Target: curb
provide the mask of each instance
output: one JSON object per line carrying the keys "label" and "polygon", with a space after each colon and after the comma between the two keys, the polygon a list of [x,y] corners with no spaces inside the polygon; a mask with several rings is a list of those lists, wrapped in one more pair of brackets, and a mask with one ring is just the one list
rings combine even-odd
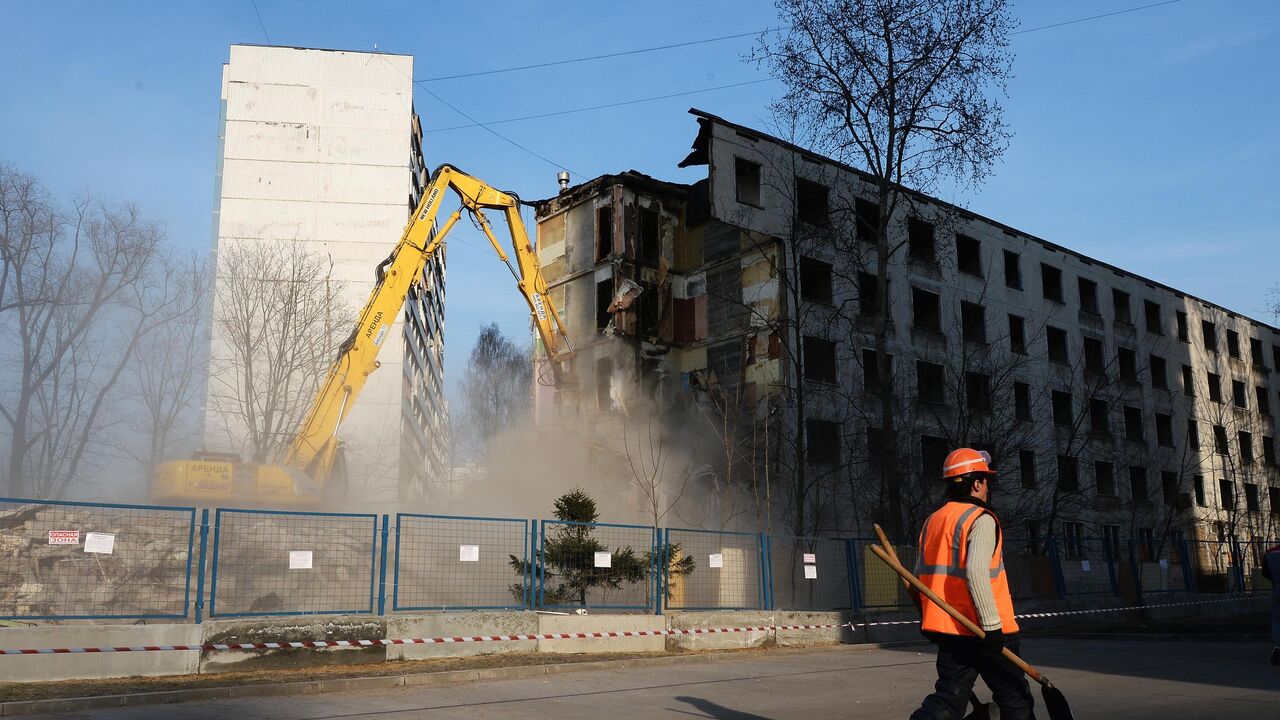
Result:
{"label": "curb", "polygon": [[397,687],[437,687],[461,683],[494,680],[513,680],[576,672],[605,670],[641,666],[659,666],[692,662],[723,662],[757,657],[762,654],[793,654],[887,648],[916,643],[889,642],[788,648],[756,649],[729,653],[695,654],[570,663],[554,663],[494,668],[485,668],[277,683],[265,683],[113,695],[0,702],[0,718],[51,713],[215,700],[289,696],[383,689]]}
{"label": "curb", "polygon": [[1250,642],[1270,639],[1270,635],[1262,632],[1238,632],[1234,633],[1224,632],[1202,633],[1164,633],[1080,632],[1076,633],[1064,632],[1034,633],[1035,637],[1062,639],[1093,640],[1103,639],[1161,641],[1198,641],[1233,642]]}

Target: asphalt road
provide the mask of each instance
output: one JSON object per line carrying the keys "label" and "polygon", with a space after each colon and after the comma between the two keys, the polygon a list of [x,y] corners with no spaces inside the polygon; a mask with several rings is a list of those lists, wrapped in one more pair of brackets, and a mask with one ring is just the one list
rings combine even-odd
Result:
{"label": "asphalt road", "polygon": [[[635,720],[654,717],[759,720],[850,718],[906,718],[933,685],[932,646],[917,645],[886,649],[851,646],[823,650],[753,654],[715,662],[683,661],[677,664],[561,674],[534,679],[478,682],[443,688],[414,688],[164,705],[39,716],[46,718],[238,720],[340,720],[369,717],[388,720],[518,718]],[[1280,668],[1268,665],[1269,644],[1257,641],[1201,641],[1030,638],[1024,642],[1024,654],[1064,691],[1077,718],[1097,720],[1197,719],[1254,720],[1280,718]]]}

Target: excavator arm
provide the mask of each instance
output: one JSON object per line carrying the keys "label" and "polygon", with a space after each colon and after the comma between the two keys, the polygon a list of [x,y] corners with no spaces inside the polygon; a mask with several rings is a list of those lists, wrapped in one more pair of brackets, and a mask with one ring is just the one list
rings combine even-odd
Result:
{"label": "excavator arm", "polygon": [[[565,330],[548,294],[539,262],[520,215],[520,200],[516,195],[496,189],[446,163],[433,172],[429,184],[393,252],[377,269],[377,281],[351,335],[343,344],[282,463],[304,471],[310,481],[323,488],[338,462],[338,430],[371,373],[379,367],[378,354],[404,302],[411,286],[465,211],[488,238],[497,255],[510,269],[525,300],[553,368],[572,355]],[[515,264],[495,235],[485,211],[503,212],[508,227]],[[436,221],[443,201],[451,189],[462,204],[436,228]]]}

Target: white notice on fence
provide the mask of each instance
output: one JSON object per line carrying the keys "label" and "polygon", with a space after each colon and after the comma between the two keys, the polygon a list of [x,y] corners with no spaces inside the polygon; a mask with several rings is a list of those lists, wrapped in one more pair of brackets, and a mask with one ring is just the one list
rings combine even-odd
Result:
{"label": "white notice on fence", "polygon": [[459,545],[459,562],[479,562],[479,545]]}
{"label": "white notice on fence", "polygon": [[1086,559],[1081,560],[1081,570],[1085,572],[1091,571],[1090,561]]}
{"label": "white notice on fence", "polygon": [[803,564],[816,564],[816,553],[803,553]]}
{"label": "white notice on fence", "polygon": [[48,545],[79,545],[79,530],[50,530],[48,533]]}
{"label": "white notice on fence", "polygon": [[816,565],[804,565],[804,575],[805,579],[817,579],[817,569]]}
{"label": "white notice on fence", "polygon": [[611,568],[611,552],[594,552],[594,567],[599,568]]}
{"label": "white notice on fence", "polygon": [[90,532],[85,535],[84,551],[87,553],[113,554],[115,534]]}
{"label": "white notice on fence", "polygon": [[709,555],[709,562],[708,564],[710,568],[723,568],[724,562],[724,558],[723,554],[718,553]]}
{"label": "white notice on fence", "polygon": [[1169,560],[1166,558],[1161,558],[1159,561],[1159,565],[1162,570],[1167,570],[1169,567]]}
{"label": "white notice on fence", "polygon": [[309,550],[291,550],[289,553],[289,569],[313,569],[313,551]]}

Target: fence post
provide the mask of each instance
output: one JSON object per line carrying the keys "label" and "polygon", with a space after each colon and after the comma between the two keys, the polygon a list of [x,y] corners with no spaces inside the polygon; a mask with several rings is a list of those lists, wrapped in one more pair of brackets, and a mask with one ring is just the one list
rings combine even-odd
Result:
{"label": "fence post", "polygon": [[1187,541],[1185,537],[1178,539],[1178,551],[1180,555],[1184,583],[1184,587],[1187,592],[1194,592],[1194,587],[1193,576],[1190,565],[1191,559],[1189,554]]}
{"label": "fence post", "polygon": [[378,615],[385,615],[387,560],[388,556],[389,532],[389,515],[384,513],[382,516],[381,539],[381,547],[379,577],[378,600]]}
{"label": "fence post", "polygon": [[861,599],[860,584],[858,580],[858,565],[856,556],[855,540],[847,537],[844,541],[845,545],[847,571],[851,610],[856,611],[860,609]]}
{"label": "fence post", "polygon": [[762,587],[761,592],[761,609],[771,611],[774,607],[774,595],[770,536],[762,531],[759,535],[760,551],[760,575]]}
{"label": "fence post", "polygon": [[528,540],[525,548],[526,558],[523,582],[525,595],[523,599],[526,609],[533,610],[535,605],[534,586],[538,525],[537,519],[530,519]]}
{"label": "fence post", "polygon": [[204,602],[204,580],[205,576],[209,512],[207,508],[201,510],[199,557],[197,572],[197,593],[194,619],[196,624],[201,624],[203,620]]}
{"label": "fence post", "polygon": [[653,585],[655,589],[654,602],[654,615],[663,615],[663,607],[669,582],[669,576],[670,558],[668,557],[670,540],[670,528],[662,529],[655,526],[654,533],[654,546],[651,555],[653,559]]}
{"label": "fence post", "polygon": [[1108,571],[1110,584],[1114,595],[1120,596],[1115,564],[1116,560],[1114,556],[1112,543],[1108,538],[1104,537],[1103,542],[1104,553]]}
{"label": "fence post", "polygon": [[541,556],[545,546],[545,542],[546,522],[544,521],[538,526],[537,541],[537,547],[535,552],[537,587],[535,597],[536,607],[542,607],[544,600],[543,592],[544,588],[545,565]]}
{"label": "fence post", "polygon": [[1054,578],[1056,593],[1059,599],[1066,599],[1067,595],[1067,591],[1061,557],[1056,538],[1056,536],[1049,536],[1047,542],[1047,547]]}
{"label": "fence post", "polygon": [[1129,541],[1129,560],[1134,583],[1135,593],[1136,605],[1140,606],[1144,604],[1143,595],[1141,562],[1138,558],[1136,550],[1136,541],[1131,538]]}
{"label": "fence post", "polygon": [[1246,591],[1244,568],[1244,555],[1241,549],[1237,538],[1233,537],[1230,540],[1230,550],[1233,562],[1235,568],[1236,584],[1237,591],[1242,593]]}

